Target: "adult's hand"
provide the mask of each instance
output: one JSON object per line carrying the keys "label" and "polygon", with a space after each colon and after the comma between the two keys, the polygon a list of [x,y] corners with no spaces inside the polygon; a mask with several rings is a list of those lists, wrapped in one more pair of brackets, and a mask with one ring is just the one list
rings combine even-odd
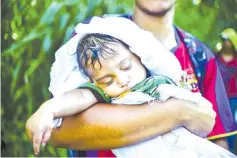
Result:
{"label": "adult's hand", "polygon": [[[215,124],[215,120],[216,114],[214,110],[212,108],[212,104],[207,100],[203,97],[201,97],[200,100],[199,104],[195,104],[194,106],[186,105],[189,107],[185,107],[184,105],[185,110],[184,110],[182,115],[184,118],[184,127],[186,128],[193,133],[201,137],[206,137],[212,130]],[[186,113],[187,115],[184,114]],[[186,110],[188,111],[185,111]]]}

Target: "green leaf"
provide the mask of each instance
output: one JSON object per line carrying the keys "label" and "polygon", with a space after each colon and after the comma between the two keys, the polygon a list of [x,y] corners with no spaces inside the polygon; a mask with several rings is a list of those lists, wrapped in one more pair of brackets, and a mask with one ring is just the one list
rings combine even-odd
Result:
{"label": "green leaf", "polygon": [[43,42],[43,48],[44,52],[48,53],[51,47],[52,43],[51,34],[47,34]]}
{"label": "green leaf", "polygon": [[62,3],[60,3],[53,1],[49,8],[47,9],[45,13],[40,20],[40,23],[44,25],[48,25],[52,23],[54,20],[57,14],[62,6]]}
{"label": "green leaf", "polygon": [[11,89],[11,93],[12,95],[15,90],[16,88],[17,90],[17,82],[19,82],[19,75],[20,77],[19,73],[22,66],[22,61],[19,61],[16,67],[12,73],[12,77],[13,81],[12,79]]}
{"label": "green leaf", "polygon": [[3,56],[9,55],[13,55],[17,49],[22,48],[24,48],[24,45],[29,43],[36,39],[37,39],[41,37],[46,34],[48,34],[52,32],[52,30],[48,30],[41,32],[36,32],[36,30],[33,30],[31,33],[22,40],[10,46],[11,47],[3,51]]}
{"label": "green leaf", "polygon": [[70,16],[70,14],[69,13],[65,13],[62,17],[61,15],[59,27],[60,30],[65,29],[66,26],[69,20]]}
{"label": "green leaf", "polygon": [[30,62],[31,64],[29,68],[27,69],[26,70],[24,74],[25,77],[27,77],[34,73],[34,72],[36,69],[37,67],[38,69],[39,64],[40,66],[41,60],[36,60],[38,59],[34,60],[31,60]]}
{"label": "green leaf", "polygon": [[15,102],[17,102],[21,96],[25,93],[25,87],[24,86],[22,87],[17,89],[15,95],[14,93],[14,97],[13,98]]}

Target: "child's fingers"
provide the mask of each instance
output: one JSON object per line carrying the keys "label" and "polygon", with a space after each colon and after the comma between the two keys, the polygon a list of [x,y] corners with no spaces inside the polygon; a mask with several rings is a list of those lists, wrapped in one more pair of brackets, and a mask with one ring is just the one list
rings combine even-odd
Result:
{"label": "child's fingers", "polygon": [[42,142],[42,138],[43,132],[42,134],[41,132],[33,136],[33,147],[35,155],[38,155],[40,150],[41,140]]}
{"label": "child's fingers", "polygon": [[28,137],[30,140],[31,141],[33,141],[33,132],[32,134],[33,130],[29,120],[31,119],[28,119],[25,126],[26,133]]}
{"label": "child's fingers", "polygon": [[48,127],[45,133],[44,134],[42,142],[42,146],[44,147],[48,141],[51,135],[53,127]]}
{"label": "child's fingers", "polygon": [[27,126],[26,128],[26,133],[28,137],[30,140],[31,142],[33,140],[33,136],[32,133],[28,128]]}

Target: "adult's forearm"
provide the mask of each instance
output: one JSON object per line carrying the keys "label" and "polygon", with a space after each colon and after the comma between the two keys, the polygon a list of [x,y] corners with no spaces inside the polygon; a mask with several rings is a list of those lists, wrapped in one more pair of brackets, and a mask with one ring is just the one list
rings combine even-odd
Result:
{"label": "adult's forearm", "polygon": [[81,114],[65,118],[61,127],[54,130],[51,140],[54,146],[59,147],[75,149],[82,150],[105,149],[117,148],[122,147],[136,143],[147,139],[151,139],[152,137],[166,133],[177,127],[181,125],[181,121],[180,117],[177,113],[179,107],[170,104],[180,104],[180,102],[172,99],[164,103],[160,103],[156,102],[154,106],[148,105],[134,105],[130,106],[120,105],[113,105],[99,104],[95,105],[82,113]]}

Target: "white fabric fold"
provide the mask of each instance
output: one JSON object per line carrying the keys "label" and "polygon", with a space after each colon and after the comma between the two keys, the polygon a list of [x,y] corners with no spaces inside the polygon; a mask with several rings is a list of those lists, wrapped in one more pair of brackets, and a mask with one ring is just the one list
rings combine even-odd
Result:
{"label": "white fabric fold", "polygon": [[51,68],[50,77],[50,83],[49,90],[53,95],[54,97],[61,94],[78,87],[84,83],[88,80],[82,76],[79,70],[79,68],[77,62],[77,56],[75,52],[76,52],[78,41],[82,37],[78,34],[71,39],[58,50],[55,54],[55,61],[52,66]]}

